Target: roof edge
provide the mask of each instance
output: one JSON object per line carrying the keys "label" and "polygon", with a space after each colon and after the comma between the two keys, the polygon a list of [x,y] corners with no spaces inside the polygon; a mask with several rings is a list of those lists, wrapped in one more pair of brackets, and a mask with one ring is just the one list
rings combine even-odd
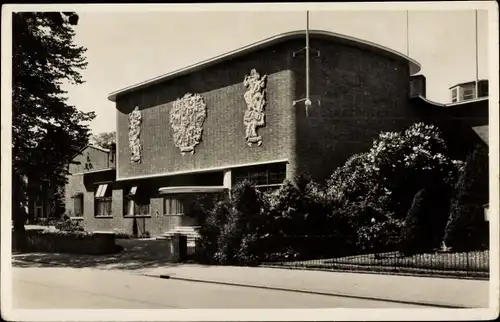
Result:
{"label": "roof edge", "polygon": [[[448,88],[450,89],[460,86],[472,84],[475,84],[476,82],[476,80],[471,81],[458,83]],[[490,81],[487,79],[479,79],[477,80],[478,84],[479,82]]]}
{"label": "roof edge", "polygon": [[75,153],[71,159],[72,160],[77,156],[81,154],[84,150],[90,147],[101,151],[103,152],[110,153],[111,151],[111,150],[94,145],[90,144],[87,144],[76,153]]}
{"label": "roof edge", "polygon": [[475,99],[453,103],[447,103],[445,104],[432,101],[420,95],[417,97],[422,100],[426,103],[442,108],[453,107],[463,105],[480,102],[483,101],[488,101],[490,97],[483,97]]}
{"label": "roof edge", "polygon": [[[172,78],[191,73],[198,70],[220,62],[232,56],[242,55],[249,52],[255,51],[273,43],[306,34],[306,30],[298,30],[279,34],[248,45],[239,48],[185,67],[127,87],[113,92],[108,95],[108,101],[116,102],[117,97],[167,80]],[[309,30],[310,35],[322,35],[349,41],[363,45],[372,47],[386,52],[408,61],[411,75],[418,73],[421,69],[421,65],[413,59],[397,51],[381,45],[365,40],[324,30]]]}

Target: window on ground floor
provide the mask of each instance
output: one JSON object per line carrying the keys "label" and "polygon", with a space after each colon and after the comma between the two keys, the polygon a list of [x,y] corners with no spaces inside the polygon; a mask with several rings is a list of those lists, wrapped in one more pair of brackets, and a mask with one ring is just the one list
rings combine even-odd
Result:
{"label": "window on ground floor", "polygon": [[179,215],[184,214],[184,204],[182,198],[181,200],[178,196],[168,195],[170,196],[165,196],[163,199],[163,213],[166,215]]}
{"label": "window on ground floor", "polygon": [[124,216],[150,216],[150,196],[145,187],[134,186],[124,189]]}
{"label": "window on ground floor", "polygon": [[74,216],[77,217],[83,216],[84,206],[83,201],[84,203],[83,194],[84,193],[77,193],[72,197],[73,199],[73,206]]}
{"label": "window on ground floor", "polygon": [[108,184],[102,184],[98,186],[98,187],[95,193],[95,217],[107,217],[112,216],[112,191]]}
{"label": "window on ground floor", "polygon": [[280,187],[283,183],[286,177],[286,162],[277,163],[232,169],[233,185],[241,182],[246,179],[253,183],[259,190],[264,191],[268,191],[276,189]]}

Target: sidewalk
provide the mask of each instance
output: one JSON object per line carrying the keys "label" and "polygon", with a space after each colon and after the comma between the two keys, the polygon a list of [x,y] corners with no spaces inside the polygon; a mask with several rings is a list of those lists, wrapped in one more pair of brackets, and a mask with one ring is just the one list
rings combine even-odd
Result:
{"label": "sidewalk", "polygon": [[283,289],[304,292],[356,297],[431,305],[447,307],[480,308],[487,308],[489,301],[489,281],[437,278],[351,273],[331,272],[304,270],[250,267],[181,265],[167,268],[153,268],[146,270],[141,270],[141,273],[150,276],[205,282],[228,284],[277,289]]}
{"label": "sidewalk", "polygon": [[119,240],[116,242],[124,247],[124,251],[113,255],[104,256],[36,253],[13,255],[13,265],[19,267],[52,267],[56,266],[110,270],[159,277],[165,277],[200,282],[206,282],[314,293],[351,297],[385,300],[404,303],[425,304],[448,307],[487,308],[489,300],[489,281],[445,278],[419,277],[378,274],[370,274],[346,272],[334,272],[307,270],[254,267],[210,266],[170,263],[167,254],[168,248],[164,241],[152,240]]}

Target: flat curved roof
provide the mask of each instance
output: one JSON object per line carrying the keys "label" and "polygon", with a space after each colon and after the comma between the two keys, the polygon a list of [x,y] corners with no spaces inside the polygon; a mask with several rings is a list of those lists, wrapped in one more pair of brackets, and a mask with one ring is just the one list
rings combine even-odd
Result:
{"label": "flat curved roof", "polygon": [[[229,59],[256,51],[263,48],[292,39],[297,39],[301,37],[305,37],[306,30],[299,30],[280,34],[260,41],[203,61],[174,71],[136,84],[111,93],[107,98],[111,101],[116,102],[117,97],[122,95],[154,85],[179,76],[191,73],[196,71],[216,64]],[[334,41],[348,44],[382,53],[387,54],[396,58],[402,59],[408,62],[411,76],[417,73],[421,70],[421,65],[416,61],[401,53],[381,45],[371,42],[344,35],[338,34],[333,32],[321,30],[309,30],[310,36],[320,36]]]}

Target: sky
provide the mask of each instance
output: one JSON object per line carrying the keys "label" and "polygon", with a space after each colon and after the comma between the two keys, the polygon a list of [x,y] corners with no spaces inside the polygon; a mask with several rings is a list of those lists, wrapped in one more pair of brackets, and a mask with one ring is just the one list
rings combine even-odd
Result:
{"label": "sky", "polygon": [[[115,130],[115,104],[106,98],[112,92],[181,68],[281,33],[296,30],[305,29],[306,19],[305,11],[285,11],[281,10],[253,11],[186,11],[112,12],[76,11],[80,17],[79,25],[75,27],[75,42],[87,48],[88,67],[82,74],[86,84],[67,87],[69,102],[82,111],[94,111],[97,117],[91,124],[92,132],[97,133]],[[421,64],[421,73],[427,78],[427,99],[441,103],[450,102],[449,87],[457,83],[472,81],[476,78],[475,21],[475,10],[436,11],[408,10],[409,56]],[[373,42],[407,55],[407,16],[405,10],[361,11],[310,10],[310,28],[330,31]],[[487,51],[488,11],[478,10],[478,78],[488,78]]]}

